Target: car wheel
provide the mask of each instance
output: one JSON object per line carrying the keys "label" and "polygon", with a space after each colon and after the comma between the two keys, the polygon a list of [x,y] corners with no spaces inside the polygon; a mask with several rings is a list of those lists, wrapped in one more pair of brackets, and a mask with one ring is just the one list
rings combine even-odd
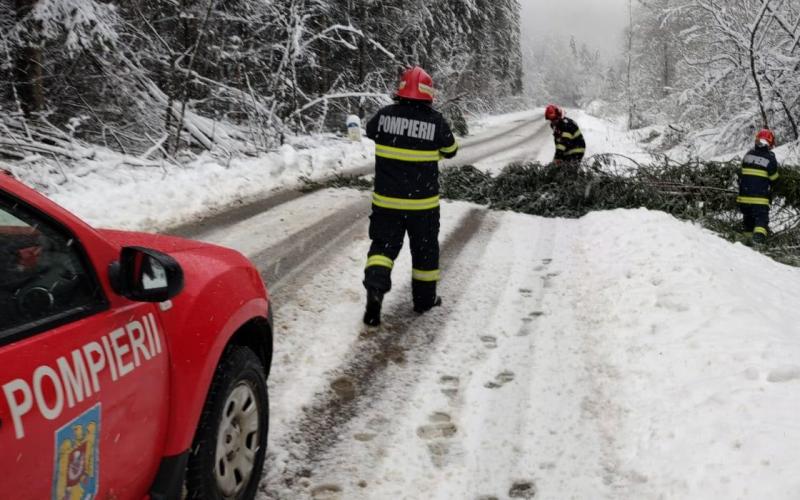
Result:
{"label": "car wheel", "polygon": [[213,379],[196,434],[187,469],[186,487],[189,499],[216,500],[250,500],[254,498],[258,486],[265,457],[268,426],[268,398],[264,367],[253,351],[242,346],[230,346],[225,351]]}

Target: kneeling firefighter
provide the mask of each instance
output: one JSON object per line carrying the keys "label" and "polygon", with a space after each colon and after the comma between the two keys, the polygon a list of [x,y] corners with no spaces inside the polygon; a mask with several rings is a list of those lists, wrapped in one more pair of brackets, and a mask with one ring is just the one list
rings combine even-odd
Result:
{"label": "kneeling firefighter", "polygon": [[768,234],[769,215],[773,184],[778,178],[778,164],[775,154],[771,151],[775,144],[775,137],[772,131],[764,129],[757,133],[755,147],[748,152],[743,159],[739,179],[739,195],[736,200],[743,215],[743,229],[746,238],[751,238],[753,244],[761,244],[765,242]]}
{"label": "kneeling firefighter", "polygon": [[383,108],[367,123],[366,135],[376,143],[375,179],[369,230],[372,243],[368,253],[364,283],[367,293],[367,302],[364,323],[373,326],[380,324],[380,314],[383,297],[391,288],[391,271],[402,246],[405,233],[409,235],[413,267],[412,276],[412,291],[414,310],[421,314],[442,303],[436,292],[436,286],[440,277],[439,264],[439,182],[438,159],[455,157],[458,147],[449,125],[442,115],[431,107],[434,92],[432,79],[422,68],[414,67],[405,71],[395,96],[396,103]]}
{"label": "kneeling firefighter", "polygon": [[553,162],[556,164],[565,163],[570,163],[579,164],[584,157],[586,145],[581,131],[577,123],[573,120],[567,117],[563,109],[552,104],[547,106],[545,113],[546,120],[549,121],[553,133],[556,151]]}

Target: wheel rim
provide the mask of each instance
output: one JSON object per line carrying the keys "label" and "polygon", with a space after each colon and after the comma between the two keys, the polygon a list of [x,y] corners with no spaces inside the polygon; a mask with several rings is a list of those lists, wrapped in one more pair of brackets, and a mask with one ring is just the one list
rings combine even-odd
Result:
{"label": "wheel rim", "polygon": [[225,403],[217,439],[215,467],[215,477],[220,490],[226,498],[233,498],[247,485],[252,474],[258,449],[260,420],[256,396],[250,386],[243,381],[232,390]]}

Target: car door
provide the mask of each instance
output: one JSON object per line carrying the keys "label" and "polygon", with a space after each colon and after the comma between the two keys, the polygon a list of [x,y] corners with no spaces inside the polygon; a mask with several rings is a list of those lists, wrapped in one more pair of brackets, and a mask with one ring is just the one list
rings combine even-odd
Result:
{"label": "car door", "polygon": [[91,249],[71,230],[52,218],[0,190],[0,472],[0,498],[77,500],[95,498],[142,499],[154,477],[164,442],[167,417],[168,364],[165,341],[156,306],[108,295],[97,275],[108,270],[92,263]]}

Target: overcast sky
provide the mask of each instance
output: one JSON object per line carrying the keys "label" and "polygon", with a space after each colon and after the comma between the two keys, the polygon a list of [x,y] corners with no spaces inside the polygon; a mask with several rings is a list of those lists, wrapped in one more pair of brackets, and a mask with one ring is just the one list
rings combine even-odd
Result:
{"label": "overcast sky", "polygon": [[589,46],[601,51],[606,57],[620,52],[623,29],[627,26],[627,0],[520,0],[522,11],[522,27],[523,43],[530,43],[542,35],[552,33],[563,35],[567,39],[573,34],[579,42],[584,42]]}

